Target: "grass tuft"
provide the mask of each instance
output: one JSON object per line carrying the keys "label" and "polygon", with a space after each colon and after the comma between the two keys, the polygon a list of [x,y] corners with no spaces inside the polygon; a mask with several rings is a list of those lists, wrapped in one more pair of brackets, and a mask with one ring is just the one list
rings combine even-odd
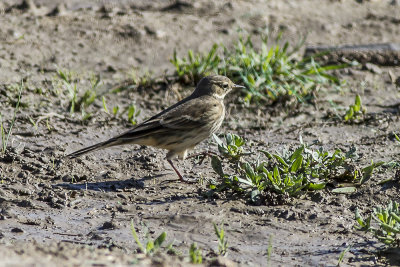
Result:
{"label": "grass tuft", "polygon": [[354,104],[349,106],[349,107],[346,113],[343,117],[343,119],[347,122],[354,122],[359,121],[364,119],[366,113],[366,109],[362,104],[361,97],[357,94],[355,98]]}
{"label": "grass tuft", "polygon": [[91,113],[87,113],[86,110],[97,98],[97,94],[96,90],[100,83],[101,80],[99,75],[93,75],[90,79],[91,87],[85,91],[81,96],[79,92],[76,81],[74,81],[72,72],[64,71],[60,69],[57,72],[58,76],[61,80],[68,93],[69,99],[69,103],[68,108],[71,114],[75,113],[80,111],[82,115],[82,120],[86,120],[91,117]]}
{"label": "grass tuft", "polygon": [[139,239],[136,231],[134,225],[133,220],[131,220],[131,231],[134,238],[141,252],[147,255],[151,255],[161,248],[162,245],[166,238],[166,232],[163,232],[154,240],[149,237],[149,233],[147,231],[146,236],[147,240],[145,246],[141,243]]}
{"label": "grass tuft", "polygon": [[228,245],[227,241],[225,237],[225,232],[222,224],[220,228],[214,223],[213,222],[214,228],[214,230],[218,240],[218,250],[217,254],[220,255],[225,256],[227,255],[227,251]]}
{"label": "grass tuft", "polygon": [[22,80],[21,82],[18,91],[18,97],[11,122],[10,123],[8,131],[5,128],[4,123],[3,125],[3,120],[1,112],[0,113],[0,124],[1,146],[1,150],[3,154],[6,152],[9,139],[12,133],[12,130],[16,121],[16,115],[19,110],[20,106],[21,100],[22,91],[24,87],[24,84]]}
{"label": "grass tuft", "polygon": [[201,264],[203,261],[202,253],[200,249],[198,248],[196,243],[192,243],[189,250],[190,263],[195,264]]}
{"label": "grass tuft", "polygon": [[[208,53],[203,55],[199,54],[195,54],[190,49],[186,58],[179,59],[175,50],[171,63],[175,66],[176,73],[179,78],[184,81],[190,81],[196,83],[204,76],[211,74],[222,74],[230,77],[235,83],[244,84],[247,88],[242,91],[246,102],[265,102],[270,103],[289,100],[293,98],[298,101],[303,102],[311,99],[316,91],[318,91],[321,86],[331,82],[339,84],[340,82],[338,78],[328,73],[332,70],[344,68],[350,66],[347,64],[322,66],[315,62],[314,57],[309,57],[297,60],[295,56],[304,43],[302,39],[297,45],[293,46],[287,42],[282,45],[278,44],[269,46],[268,36],[261,37],[261,49],[256,49],[250,35],[246,38],[242,37],[238,40],[234,49],[230,50],[222,45],[214,44]],[[280,34],[275,41],[279,43],[281,36]]]}

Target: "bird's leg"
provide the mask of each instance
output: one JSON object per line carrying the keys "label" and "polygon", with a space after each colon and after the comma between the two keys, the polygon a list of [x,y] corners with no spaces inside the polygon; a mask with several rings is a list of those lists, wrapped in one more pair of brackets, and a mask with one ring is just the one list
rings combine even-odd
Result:
{"label": "bird's leg", "polygon": [[183,182],[187,182],[183,177],[176,167],[174,165],[171,159],[167,159],[167,160],[174,170],[178,176],[181,181]]}

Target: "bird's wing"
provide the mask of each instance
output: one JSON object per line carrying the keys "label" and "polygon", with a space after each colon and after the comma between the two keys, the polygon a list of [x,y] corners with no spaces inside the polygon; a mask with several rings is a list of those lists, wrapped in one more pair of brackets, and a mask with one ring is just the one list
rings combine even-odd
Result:
{"label": "bird's wing", "polygon": [[209,103],[202,98],[196,98],[184,103],[178,107],[169,111],[162,116],[159,122],[164,127],[169,129],[186,130],[202,127],[208,123],[204,119],[205,115],[209,109]]}
{"label": "bird's wing", "polygon": [[181,130],[196,128],[204,126],[207,123],[200,119],[204,116],[204,113],[208,110],[207,105],[207,101],[205,101],[200,98],[196,98],[187,101],[164,113],[161,113],[138,125],[134,128],[127,131],[111,139],[126,140],[140,138],[154,133],[158,133],[170,130],[170,129]]}
{"label": "bird's wing", "polygon": [[154,134],[167,132],[171,130],[176,130],[183,131],[195,128],[201,128],[208,123],[203,119],[208,116],[208,111],[212,110],[213,104],[208,103],[207,99],[199,98],[194,98],[178,104],[154,116],[148,120],[125,132],[106,141],[80,150],[68,155],[69,158],[74,158],[94,150],[112,146],[130,143],[137,139],[149,137]]}

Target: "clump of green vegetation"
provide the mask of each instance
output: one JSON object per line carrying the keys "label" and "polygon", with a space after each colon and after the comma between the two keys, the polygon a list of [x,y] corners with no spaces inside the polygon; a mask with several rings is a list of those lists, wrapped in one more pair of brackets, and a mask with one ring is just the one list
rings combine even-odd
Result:
{"label": "clump of green vegetation", "polygon": [[[216,136],[213,137],[218,145],[220,156],[213,156],[211,161],[213,170],[221,177],[219,184],[210,184],[211,189],[219,191],[224,190],[231,190],[237,193],[242,193],[248,196],[253,203],[259,203],[264,201],[266,192],[272,191],[278,194],[283,194],[292,197],[298,197],[310,191],[324,189],[328,183],[333,184],[337,184],[335,189],[331,191],[335,193],[345,193],[354,192],[358,186],[366,182],[371,176],[374,169],[384,163],[373,164],[361,169],[355,167],[352,161],[355,150],[344,153],[338,149],[332,152],[326,151],[321,147],[318,149],[313,149],[309,146],[300,140],[300,146],[294,149],[283,150],[281,153],[273,153],[263,150],[259,150],[258,153],[246,153],[244,147],[246,143],[244,139],[234,134],[227,134],[224,142]],[[340,182],[350,182],[355,185],[351,187],[341,187]],[[223,162],[228,163],[230,167],[227,171],[223,171]]]}
{"label": "clump of green vegetation", "polygon": [[28,103],[24,102],[23,103],[19,97],[20,92],[29,89],[27,86],[27,82],[26,81],[22,81],[18,83],[6,84],[4,85],[5,89],[3,92],[2,97],[1,103],[3,107],[10,106],[15,108],[18,104],[19,108],[26,108],[30,106]]}
{"label": "clump of green vegetation", "polygon": [[198,248],[196,243],[192,243],[189,250],[190,263],[195,264],[201,264],[203,261],[202,253],[200,249]]}
{"label": "clump of green vegetation", "polygon": [[[298,45],[292,46],[287,42],[282,46],[278,44],[269,47],[268,36],[261,37],[261,49],[256,49],[250,36],[246,38],[240,38],[233,50],[229,50],[223,45],[214,44],[209,52],[204,55],[196,54],[189,50],[187,58],[179,59],[175,51],[171,62],[175,67],[179,79],[196,82],[202,77],[211,73],[223,74],[229,77],[236,83],[243,84],[247,88],[242,90],[245,96],[245,101],[268,102],[284,101],[294,98],[301,102],[309,100],[318,89],[324,84],[329,82],[340,83],[337,77],[328,74],[329,70],[339,69],[349,66],[346,64],[338,65],[322,66],[315,62],[313,57],[309,57],[297,60],[295,55],[304,43],[303,39]],[[281,35],[275,40],[279,43]]]}
{"label": "clump of green vegetation", "polygon": [[169,61],[175,66],[176,72],[179,78],[197,83],[201,78],[210,73],[219,73],[221,62],[221,58],[217,55],[217,51],[219,47],[219,44],[214,44],[211,49],[208,53],[203,55],[199,54],[194,54],[192,50],[188,50],[188,57],[181,59],[177,57],[176,51],[174,51],[173,58]]}
{"label": "clump of green vegetation", "polygon": [[90,78],[91,88],[87,89],[83,94],[79,96],[78,91],[77,83],[73,80],[71,72],[63,71],[58,69],[57,73],[63,84],[66,89],[67,89],[69,98],[69,104],[68,108],[71,114],[75,113],[80,111],[82,115],[82,120],[85,120],[91,117],[91,114],[86,112],[85,109],[91,105],[95,100],[97,96],[96,90],[100,82],[100,76],[93,76]]}
{"label": "clump of green vegetation", "polygon": [[141,111],[139,108],[138,110],[134,104],[131,104],[127,109],[127,118],[129,122],[133,125],[136,125],[137,123],[137,117],[140,115]]}
{"label": "clump of green vegetation", "polygon": [[[138,251],[150,256],[156,253],[161,249],[167,235],[166,232],[163,232],[154,240],[150,237],[148,229],[144,224],[144,228],[146,239],[146,244],[144,244],[140,241],[134,225],[133,220],[131,220],[131,231],[136,243],[138,246]],[[223,226],[219,227],[213,222],[214,232],[217,237],[218,243],[218,251],[211,252],[215,255],[219,255],[226,256],[227,254],[228,244]],[[190,263],[195,264],[199,264],[203,263],[203,259],[202,252],[200,248],[198,248],[197,243],[193,242],[189,249],[189,259]],[[173,248],[173,241],[164,248],[169,254],[180,255],[182,254]]]}
{"label": "clump of green vegetation", "polygon": [[148,87],[155,83],[153,73],[148,71],[144,72],[144,74],[142,75],[138,75],[137,71],[134,69],[132,69],[130,77],[132,81],[135,85],[143,87]]}
{"label": "clump of green vegetation", "polygon": [[220,228],[214,223],[213,222],[214,228],[214,230],[218,240],[218,250],[217,254],[220,255],[224,256],[227,255],[228,244],[226,239],[225,237],[225,233],[222,225]]}
{"label": "clump of green vegetation", "polygon": [[353,105],[350,105],[346,113],[343,117],[343,119],[347,122],[355,122],[363,119],[366,113],[366,109],[362,104],[361,97],[357,94],[355,98],[355,101]]}
{"label": "clump of green vegetation", "polygon": [[355,219],[358,224],[354,227],[361,231],[368,232],[372,233],[374,237],[378,239],[381,242],[390,247],[400,247],[400,239],[398,235],[400,232],[400,217],[399,204],[395,201],[390,201],[386,207],[375,207],[370,215],[365,219],[359,213],[358,209],[356,209],[355,214]]}
{"label": "clump of green vegetation", "polygon": [[146,244],[144,247],[142,243],[141,243],[139,239],[136,231],[134,225],[133,220],[131,220],[131,228],[132,234],[141,252],[147,255],[151,255],[161,248],[162,245],[166,238],[166,232],[162,232],[155,240],[151,239],[148,232],[145,233],[147,239]]}
{"label": "clump of green vegetation", "polygon": [[16,115],[19,110],[21,99],[22,91],[24,87],[23,81],[21,81],[18,92],[18,96],[14,110],[13,116],[9,125],[8,131],[6,130],[4,125],[3,122],[3,118],[1,112],[0,113],[0,127],[1,145],[1,152],[4,154],[6,152],[9,139],[12,133],[12,130],[16,120]]}
{"label": "clump of green vegetation", "polygon": [[[117,106],[113,107],[112,113],[114,117],[118,116],[123,117],[124,114],[127,113],[127,118],[126,116],[127,121],[133,125],[136,125],[137,123],[137,117],[140,115],[141,111],[141,110],[137,108],[134,104],[132,104],[127,107],[119,114],[118,114],[120,109],[119,106]],[[109,113],[106,103],[106,100],[104,96],[102,97],[103,107],[103,108],[106,113]]]}

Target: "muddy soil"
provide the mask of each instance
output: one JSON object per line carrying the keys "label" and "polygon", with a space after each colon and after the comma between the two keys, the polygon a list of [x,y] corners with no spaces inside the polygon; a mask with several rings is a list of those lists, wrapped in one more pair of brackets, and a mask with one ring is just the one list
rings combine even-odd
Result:
{"label": "muddy soil", "polygon": [[[90,88],[90,79],[100,74],[101,82],[98,91],[106,96],[108,109],[118,106],[122,110],[134,103],[141,111],[137,118],[139,122],[174,103],[193,89],[191,84],[186,89],[170,83],[150,89],[139,89],[135,86],[118,93],[110,93],[110,89],[132,77],[132,71],[138,76],[149,72],[160,81],[174,74],[174,69],[169,60],[175,51],[184,57],[189,49],[206,53],[215,41],[231,48],[243,31],[257,36],[268,30],[273,34],[283,30],[285,40],[295,42],[307,34],[306,45],[366,44],[387,42],[400,43],[400,5],[393,1],[274,0],[266,1],[88,1],[35,0],[31,1],[3,0],[0,5],[0,109],[5,127],[9,128],[18,96],[18,83],[24,81],[21,103],[6,153],[0,153],[0,266],[34,265],[39,266],[115,266],[137,264],[141,266],[187,266],[189,246],[195,241],[201,249],[207,266],[267,266],[268,248],[272,247],[270,266],[336,266],[341,252],[351,246],[344,258],[343,266],[399,265],[399,251],[382,258],[373,253],[383,246],[369,236],[354,230],[354,210],[367,211],[376,205],[384,205],[390,199],[399,200],[399,180],[379,185],[382,180],[395,177],[396,169],[382,169],[375,172],[371,180],[352,194],[338,195],[325,190],[284,205],[254,206],[241,199],[233,199],[229,196],[207,197],[207,179],[218,179],[207,160],[200,165],[191,160],[177,163],[187,178],[198,182],[183,185],[165,160],[165,151],[137,146],[116,147],[96,152],[75,160],[62,159],[63,155],[115,135],[132,126],[124,116],[115,116],[105,112],[100,97],[87,110],[92,116],[84,121],[80,113],[69,114],[68,94],[56,74],[61,69],[70,72],[79,88]],[[302,106],[293,113],[278,107],[260,107],[256,110],[243,108],[234,95],[226,100],[228,113],[220,133],[232,132],[243,136],[258,149],[276,150],[298,143],[300,134],[307,143],[317,141],[327,149],[357,147],[360,167],[372,162],[398,160],[400,149],[391,133],[399,130],[399,89],[394,83],[400,75],[400,66],[385,67],[369,65],[335,73],[348,82],[339,89],[335,87],[324,88],[315,104]],[[178,255],[167,254],[165,248],[151,258],[140,254],[130,229],[131,219],[135,225],[140,239],[145,240],[146,225],[152,239],[164,231],[168,234],[165,243],[172,243]],[[355,93],[360,93],[369,115],[368,119],[358,124],[345,124],[331,118],[334,113],[343,114],[354,99]],[[218,245],[212,223],[224,226],[228,243],[228,257],[215,259]],[[209,139],[197,147],[196,151],[217,149]]]}

